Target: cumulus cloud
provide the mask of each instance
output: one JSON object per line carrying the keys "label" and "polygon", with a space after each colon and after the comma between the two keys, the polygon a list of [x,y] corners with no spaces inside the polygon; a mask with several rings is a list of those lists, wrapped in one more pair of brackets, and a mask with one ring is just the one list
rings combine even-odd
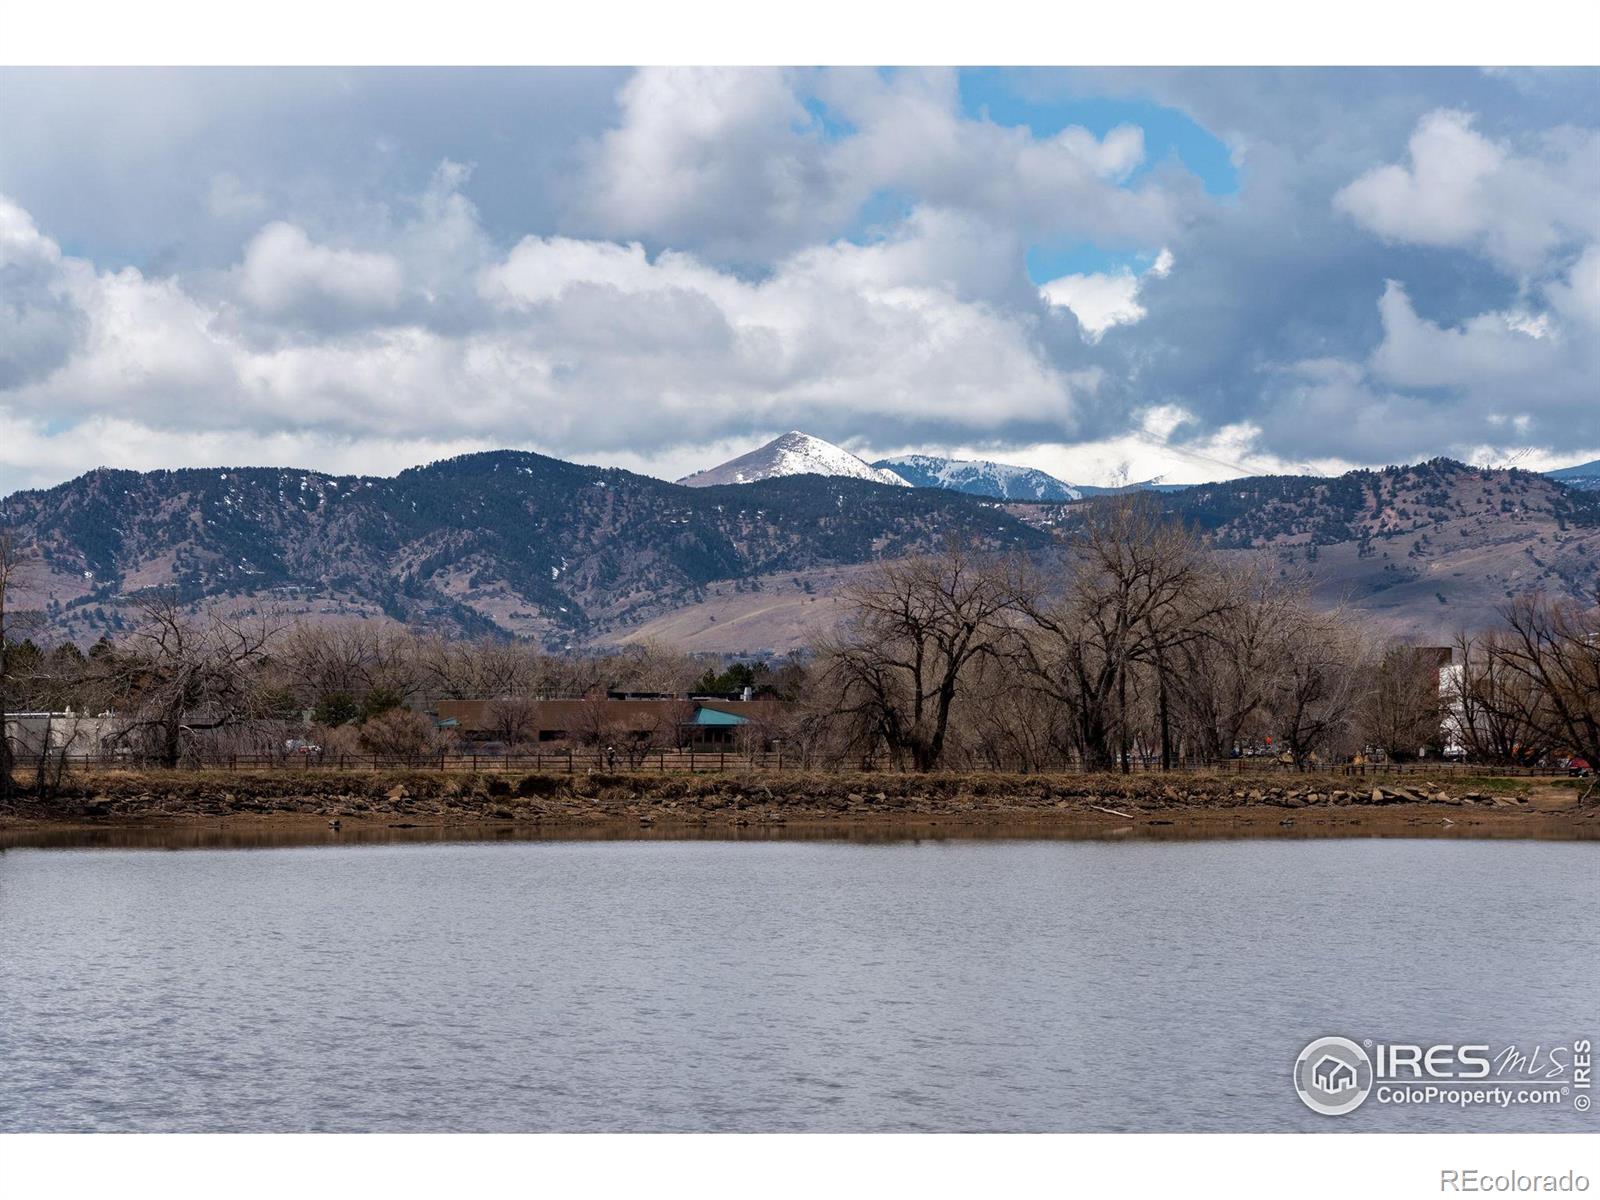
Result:
{"label": "cumulus cloud", "polygon": [[[1563,317],[1572,323],[1576,331],[1600,331],[1600,243],[1586,248],[1565,279],[1552,282],[1545,289],[1552,308]],[[1578,332],[1576,336],[1584,336],[1584,332]]]}
{"label": "cumulus cloud", "polygon": [[591,143],[573,200],[572,220],[588,233],[703,249],[712,257],[746,260],[781,254],[836,233],[874,196],[913,195],[923,206],[960,212],[1034,236],[1059,233],[1108,237],[1141,245],[1158,240],[1179,222],[1188,194],[1153,183],[1128,187],[1128,178],[1146,159],[1142,131],[1135,125],[1116,126],[1101,137],[1075,125],[1050,136],[963,115],[953,71],[902,71],[888,77],[865,71],[796,72],[725,68],[646,68],[637,73],[619,94],[619,123]]}
{"label": "cumulus cloud", "polygon": [[1372,357],[1372,367],[1377,376],[1397,386],[1416,388],[1486,386],[1501,389],[1512,383],[1526,386],[1541,375],[1540,367],[1550,365],[1553,333],[1548,316],[1533,317],[1525,311],[1490,312],[1477,315],[1451,329],[1419,317],[1402,284],[1390,280],[1378,304],[1385,336]]}
{"label": "cumulus cloud", "polygon": [[1170,274],[1174,260],[1170,251],[1164,248],[1145,272],[1138,274],[1126,268],[1116,272],[1071,274],[1046,282],[1040,289],[1041,296],[1053,307],[1069,309],[1076,318],[1085,339],[1091,343],[1098,342],[1105,332],[1113,326],[1135,324],[1148,314],[1139,301],[1140,291],[1147,279],[1162,279]]}
{"label": "cumulus cloud", "polygon": [[[301,320],[305,308],[334,300],[390,308],[398,292],[398,258],[322,247],[293,226],[273,225],[252,241],[240,271],[240,289],[258,309],[283,318],[270,337],[235,313],[226,296],[191,291],[176,277],[151,278],[132,268],[104,272],[82,260],[40,252],[85,331],[79,351],[51,373],[9,390],[0,398],[17,421],[104,421],[129,414],[155,432],[241,430],[251,446],[277,433],[432,445],[444,432],[474,444],[531,444],[568,454],[631,454],[643,443],[666,449],[734,430],[760,432],[805,413],[808,425],[834,437],[932,423],[988,431],[1018,422],[1072,430],[1075,398],[1097,386],[1094,370],[1064,370],[1049,359],[1033,336],[1032,315],[960,295],[937,269],[963,230],[932,213],[895,242],[867,247],[837,242],[783,259],[764,279],[750,280],[675,251],[649,256],[641,245],[531,236],[481,269],[474,280],[475,319],[463,325],[397,316],[332,331]],[[437,209],[445,225],[471,216],[445,202]],[[431,243],[423,228],[408,225],[399,237]]]}
{"label": "cumulus cloud", "polygon": [[76,311],[60,277],[61,255],[58,244],[40,233],[30,214],[0,195],[0,389],[15,386],[54,369],[66,360],[81,330]]}
{"label": "cumulus cloud", "polygon": [[399,264],[391,255],[335,248],[312,242],[303,229],[280,220],[263,227],[250,243],[238,273],[241,296],[261,312],[276,316],[328,306],[356,312],[381,312],[394,309],[400,303],[403,278]]}
{"label": "cumulus cloud", "polygon": [[1577,240],[1600,238],[1600,133],[1562,128],[1544,135],[1532,154],[1517,154],[1507,143],[1491,140],[1474,129],[1472,114],[1440,109],[1421,118],[1408,143],[1410,165],[1389,164],[1372,169],[1340,190],[1333,199],[1337,207],[1385,239],[1431,246],[1474,248],[1515,274],[1538,272],[1555,252]]}
{"label": "cumulus cloud", "polygon": [[1543,307],[1486,311],[1449,325],[1420,315],[1404,285],[1391,279],[1377,302],[1383,336],[1366,361],[1338,358],[1308,359],[1275,368],[1266,386],[1274,404],[1262,431],[1269,440],[1287,439],[1293,429],[1316,429],[1321,446],[1356,461],[1371,461],[1378,446],[1389,460],[1448,454],[1478,460],[1487,446],[1534,448],[1593,444],[1600,432],[1595,426],[1596,379],[1600,377],[1600,345],[1593,335],[1594,305],[1580,297],[1600,279],[1600,254],[1590,249],[1564,277],[1546,286]]}
{"label": "cumulus cloud", "polygon": [[583,207],[577,219],[601,234],[649,237],[671,243],[708,242],[720,247],[770,243],[772,235],[805,240],[836,226],[855,197],[843,195],[829,165],[825,146],[786,73],[755,69],[658,68],[638,71],[619,92],[620,124],[599,137],[589,153],[577,203]]}
{"label": "cumulus cloud", "polygon": [[501,264],[485,272],[480,287],[501,309],[540,331],[558,375],[572,387],[647,400],[672,413],[693,410],[759,429],[801,410],[826,429],[932,421],[954,426],[993,428],[1015,420],[1072,427],[1074,393],[1093,388],[1096,376],[1055,368],[1032,339],[1028,316],[962,297],[927,265],[948,250],[939,219],[923,227],[928,234],[877,247],[837,243],[782,259],[761,281],[749,281],[673,251],[650,258],[641,245],[536,237],[524,239]]}

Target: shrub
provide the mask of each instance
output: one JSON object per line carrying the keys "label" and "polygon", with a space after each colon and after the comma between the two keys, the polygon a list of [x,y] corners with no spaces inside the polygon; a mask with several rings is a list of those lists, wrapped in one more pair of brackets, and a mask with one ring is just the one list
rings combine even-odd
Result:
{"label": "shrub", "polygon": [[368,753],[391,756],[412,757],[436,753],[441,743],[432,720],[425,716],[406,709],[394,708],[370,719],[361,726],[359,740],[362,747]]}

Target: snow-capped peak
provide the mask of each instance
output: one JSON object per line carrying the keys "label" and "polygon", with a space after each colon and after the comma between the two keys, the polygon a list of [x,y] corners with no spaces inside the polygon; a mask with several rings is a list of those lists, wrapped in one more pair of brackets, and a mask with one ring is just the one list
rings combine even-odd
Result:
{"label": "snow-capped peak", "polygon": [[843,448],[795,429],[758,448],[719,465],[680,479],[679,483],[689,486],[706,486],[746,483],[777,477],[806,474],[845,477],[898,486],[912,486],[893,471],[874,467]]}
{"label": "snow-capped peak", "polygon": [[1085,493],[1084,489],[1064,482],[1038,469],[994,462],[952,459],[927,455],[907,455],[878,461],[875,467],[894,471],[915,486],[939,488],[1010,500],[1049,501],[1068,501],[1080,499]]}

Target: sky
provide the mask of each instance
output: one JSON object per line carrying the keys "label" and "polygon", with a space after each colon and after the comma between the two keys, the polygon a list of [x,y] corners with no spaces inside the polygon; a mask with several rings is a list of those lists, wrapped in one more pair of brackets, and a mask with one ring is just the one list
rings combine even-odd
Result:
{"label": "sky", "polygon": [[1445,456],[1543,469],[1600,458],[1600,70],[1351,69],[11,69],[0,73],[0,493],[54,484],[93,468],[277,465],[380,474],[455,454],[509,446],[676,479],[796,427],[873,458],[917,451],[1033,465],[1073,482],[1196,481],[1265,472],[1330,472]]}

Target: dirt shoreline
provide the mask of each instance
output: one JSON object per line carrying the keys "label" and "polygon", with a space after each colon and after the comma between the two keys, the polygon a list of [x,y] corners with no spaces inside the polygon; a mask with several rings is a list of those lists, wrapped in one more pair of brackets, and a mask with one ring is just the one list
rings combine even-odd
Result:
{"label": "dirt shoreline", "polygon": [[1519,778],[1409,776],[1389,779],[1326,775],[950,775],[761,773],[713,775],[338,772],[96,771],[70,777],[60,795],[41,801],[25,795],[0,805],[0,845],[137,844],[249,845],[483,838],[799,838],[1032,837],[1165,839],[1251,837],[1501,837],[1570,840],[1600,839],[1600,803],[1578,804],[1580,790],[1569,781]]}

